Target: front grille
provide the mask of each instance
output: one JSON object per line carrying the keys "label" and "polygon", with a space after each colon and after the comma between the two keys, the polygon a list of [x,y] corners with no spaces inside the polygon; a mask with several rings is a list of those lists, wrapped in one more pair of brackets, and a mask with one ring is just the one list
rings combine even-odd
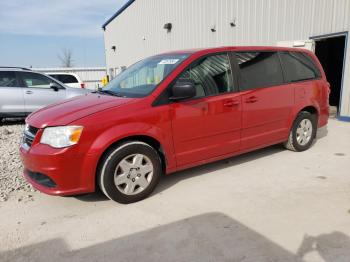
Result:
{"label": "front grille", "polygon": [[35,127],[28,125],[28,130],[31,134],[35,134],[33,135],[35,136],[39,129]]}
{"label": "front grille", "polygon": [[31,147],[32,144],[39,129],[32,126],[26,125],[25,128],[23,135],[22,142],[22,144],[28,147]]}

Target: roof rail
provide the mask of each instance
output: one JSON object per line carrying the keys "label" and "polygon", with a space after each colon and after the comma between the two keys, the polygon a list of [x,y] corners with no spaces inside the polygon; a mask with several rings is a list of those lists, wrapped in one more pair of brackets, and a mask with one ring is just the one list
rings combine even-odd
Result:
{"label": "roof rail", "polygon": [[30,70],[32,70],[30,68],[20,67],[5,66],[0,66],[0,68],[7,68],[12,69],[10,68],[15,69]]}

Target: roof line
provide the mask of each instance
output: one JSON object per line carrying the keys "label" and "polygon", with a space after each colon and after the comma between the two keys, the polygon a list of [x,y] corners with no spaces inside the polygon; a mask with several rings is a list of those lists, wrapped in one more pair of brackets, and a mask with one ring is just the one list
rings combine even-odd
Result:
{"label": "roof line", "polygon": [[103,30],[105,30],[106,26],[118,16],[132,4],[135,0],[130,0],[128,1],[113,15],[102,25]]}

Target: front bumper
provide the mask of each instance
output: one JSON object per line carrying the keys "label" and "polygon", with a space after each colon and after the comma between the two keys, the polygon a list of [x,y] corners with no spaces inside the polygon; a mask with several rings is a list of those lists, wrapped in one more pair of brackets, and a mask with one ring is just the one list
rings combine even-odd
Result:
{"label": "front bumper", "polygon": [[[68,148],[56,149],[44,144],[37,143],[28,148],[22,145],[20,147],[20,153],[24,167],[24,175],[28,182],[41,192],[52,195],[72,195],[86,193],[95,191],[95,175],[97,159],[95,155],[89,155],[79,152],[78,146],[73,146]],[[46,183],[41,183],[41,181],[35,178],[32,174],[38,174],[46,176],[54,182],[51,185]]]}

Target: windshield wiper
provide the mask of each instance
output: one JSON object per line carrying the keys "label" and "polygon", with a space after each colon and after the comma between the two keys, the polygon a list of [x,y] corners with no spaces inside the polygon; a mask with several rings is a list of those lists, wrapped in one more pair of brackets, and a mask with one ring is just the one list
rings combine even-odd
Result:
{"label": "windshield wiper", "polygon": [[105,90],[99,89],[99,90],[92,92],[94,93],[105,94],[113,96],[121,97],[125,97],[124,96],[118,93],[114,92],[110,90]]}

